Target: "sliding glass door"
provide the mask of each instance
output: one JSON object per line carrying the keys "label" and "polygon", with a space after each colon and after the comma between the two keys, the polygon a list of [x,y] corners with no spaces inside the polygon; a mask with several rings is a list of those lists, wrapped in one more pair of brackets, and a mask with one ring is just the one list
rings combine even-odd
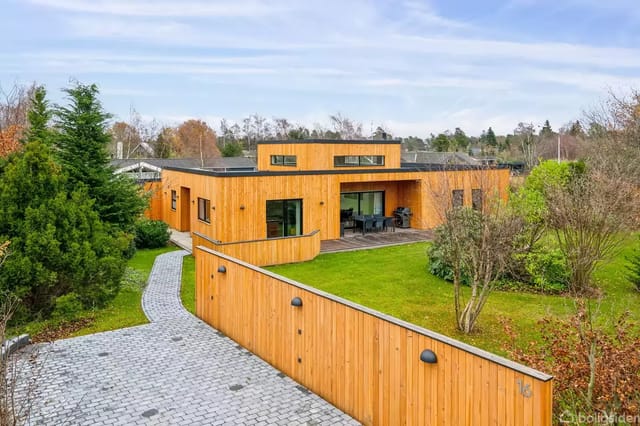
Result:
{"label": "sliding glass door", "polygon": [[341,193],[341,203],[340,207],[341,211],[341,219],[350,213],[354,216],[363,215],[384,215],[384,191],[371,191],[369,192],[359,192]]}

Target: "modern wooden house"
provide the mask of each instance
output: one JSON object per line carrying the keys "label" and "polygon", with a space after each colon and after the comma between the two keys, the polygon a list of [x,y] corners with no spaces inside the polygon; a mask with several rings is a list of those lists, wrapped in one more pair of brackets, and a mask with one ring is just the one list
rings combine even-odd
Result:
{"label": "modern wooden house", "polygon": [[200,242],[218,251],[257,265],[266,265],[310,260],[320,252],[320,240],[340,239],[345,230],[355,225],[354,218],[367,215],[392,217],[398,206],[411,210],[410,227],[429,230],[442,222],[443,203],[462,204],[482,208],[482,200],[490,193],[505,197],[509,179],[509,170],[486,166],[401,163],[401,141],[381,140],[372,141],[316,140],[297,141],[266,141],[257,144],[256,170],[252,171],[224,171],[165,166],[162,171],[161,185],[162,211],[160,217],[173,228],[200,236]]}

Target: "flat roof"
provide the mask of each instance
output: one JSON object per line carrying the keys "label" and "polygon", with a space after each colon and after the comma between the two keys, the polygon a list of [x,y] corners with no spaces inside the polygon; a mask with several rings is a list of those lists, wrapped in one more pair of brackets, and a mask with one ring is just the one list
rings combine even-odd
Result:
{"label": "flat roof", "polygon": [[230,171],[226,172],[197,169],[182,167],[164,167],[164,170],[170,170],[200,175],[222,177],[272,176],[319,175],[352,174],[398,173],[425,172],[448,171],[481,170],[508,169],[508,167],[501,165],[490,167],[479,165],[464,165],[460,164],[456,165],[420,164],[413,164],[398,168],[393,168],[353,169],[349,168],[324,170],[306,170],[284,171]]}
{"label": "flat roof", "polygon": [[402,141],[400,140],[390,140],[355,139],[351,140],[331,139],[292,139],[288,140],[268,140],[255,142],[258,145],[268,145],[291,144],[355,144],[400,145]]}

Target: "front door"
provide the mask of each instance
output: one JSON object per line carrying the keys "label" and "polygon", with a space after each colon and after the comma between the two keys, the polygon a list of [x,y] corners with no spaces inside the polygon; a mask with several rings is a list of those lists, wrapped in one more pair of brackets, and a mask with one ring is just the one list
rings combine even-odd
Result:
{"label": "front door", "polygon": [[181,187],[180,192],[180,205],[181,209],[180,218],[180,231],[185,232],[190,232],[190,222],[191,218],[190,209],[191,205],[190,192],[190,188]]}

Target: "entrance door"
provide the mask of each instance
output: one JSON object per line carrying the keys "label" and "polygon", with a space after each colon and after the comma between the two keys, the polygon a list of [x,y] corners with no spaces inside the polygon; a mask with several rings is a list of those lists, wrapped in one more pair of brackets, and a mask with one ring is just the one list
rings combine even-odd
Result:
{"label": "entrance door", "polygon": [[181,210],[180,215],[180,231],[185,232],[190,232],[190,221],[191,217],[190,212],[191,205],[190,192],[190,188],[181,187],[180,192],[180,206]]}

